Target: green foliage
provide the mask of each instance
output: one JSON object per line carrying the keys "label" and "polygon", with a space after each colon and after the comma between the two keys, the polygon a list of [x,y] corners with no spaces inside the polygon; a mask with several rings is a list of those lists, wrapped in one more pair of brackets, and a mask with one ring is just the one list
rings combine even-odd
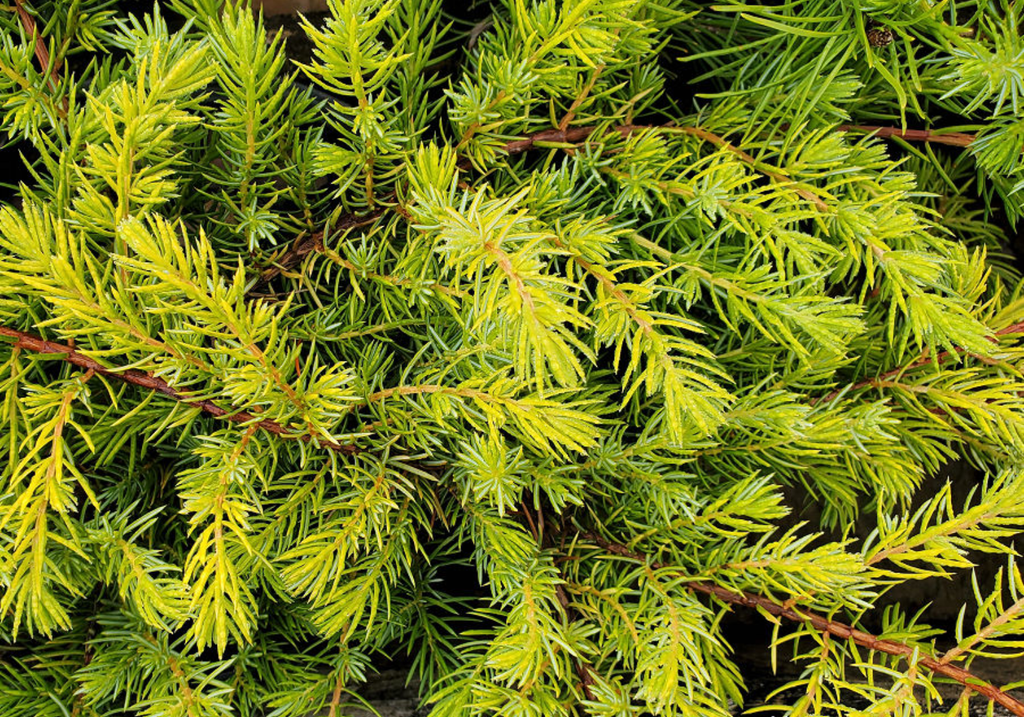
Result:
{"label": "green foliage", "polygon": [[[26,170],[0,206],[0,716],[336,717],[363,704],[357,689],[385,658],[408,659],[425,703],[440,717],[725,716],[742,707],[747,690],[727,637],[728,612],[750,607],[773,623],[772,656],[791,651],[805,671],[784,693],[786,714],[854,713],[866,699],[875,714],[960,713],[968,698],[1013,699],[963,672],[978,658],[1020,653],[1024,589],[1012,542],[1024,528],[1024,296],[1008,242],[1024,210],[1022,8],[1008,1],[699,3],[692,0],[497,0],[465,6],[441,0],[330,0],[326,22],[303,21],[314,58],[297,67],[246,0],[175,0],[136,16],[105,0],[35,1],[0,14],[0,85],[6,153],[20,153]],[[882,598],[893,587],[970,570],[980,552],[1007,556],[991,586],[975,577],[972,601],[948,635]],[[966,498],[933,478],[958,458],[984,476]],[[962,682],[961,702],[939,705],[940,680]]]}

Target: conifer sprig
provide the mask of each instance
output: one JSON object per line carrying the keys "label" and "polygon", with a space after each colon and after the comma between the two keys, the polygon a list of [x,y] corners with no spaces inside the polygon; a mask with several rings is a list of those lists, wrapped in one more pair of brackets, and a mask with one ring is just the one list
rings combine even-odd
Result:
{"label": "conifer sprig", "polygon": [[[122,12],[105,0],[19,2],[0,18],[0,97],[4,129],[29,171],[0,209],[0,627],[0,714],[304,717],[317,709],[341,716],[382,658],[408,655],[425,701],[440,717],[716,716],[731,714],[745,701],[744,670],[731,653],[728,610],[758,609],[777,629],[766,651],[789,645],[806,667],[788,713],[848,712],[864,698],[878,711],[935,712],[943,678],[977,697],[1020,713],[1019,697],[985,679],[975,656],[1006,657],[1019,648],[1021,579],[1012,566],[974,593],[942,653],[942,633],[890,600],[895,586],[971,570],[976,554],[1010,555],[1023,524],[1019,502],[1024,445],[1021,277],[1006,249],[1021,210],[1020,9],[1007,2],[853,4],[822,0],[777,4],[675,0],[497,0],[459,9],[445,0],[331,0],[324,24],[304,23],[314,57],[296,68],[248,0],[172,0],[182,19]],[[975,466],[979,485],[965,498],[933,480],[958,458]]]}
{"label": "conifer sprig", "polygon": [[[501,149],[506,155],[515,155],[535,149],[558,149],[575,150],[584,145],[591,136],[605,129],[593,126],[541,130],[527,137],[507,142]],[[958,132],[942,132],[931,130],[901,129],[897,127],[838,125],[835,132],[861,132],[883,138],[893,138],[966,147],[974,141],[974,135]],[[317,231],[307,237],[299,237],[286,252],[272,261],[272,265],[262,272],[253,290],[257,290],[282,273],[294,269],[311,252],[324,250],[324,231]],[[348,214],[337,220],[332,228],[332,234],[341,237],[351,230],[370,225],[383,216],[396,197],[389,195],[379,201],[384,205],[370,212]],[[721,146],[728,144],[725,140],[698,127],[677,127],[672,123],[660,128],[669,131],[678,131],[703,137]],[[608,131],[616,132],[624,136],[638,130],[659,128],[654,126],[628,124],[611,127]],[[823,208],[820,198],[802,190],[806,198]],[[459,160],[460,169],[468,169],[472,166],[468,160]],[[750,163],[757,162],[745,152],[740,156]],[[739,151],[732,147],[729,151]]]}

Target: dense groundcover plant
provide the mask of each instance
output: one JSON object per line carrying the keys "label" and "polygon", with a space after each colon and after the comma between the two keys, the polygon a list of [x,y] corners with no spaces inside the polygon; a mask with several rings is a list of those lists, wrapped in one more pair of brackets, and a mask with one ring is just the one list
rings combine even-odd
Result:
{"label": "dense groundcover plant", "polygon": [[[803,666],[789,714],[869,704],[873,714],[959,713],[974,699],[1024,714],[1020,701],[974,674],[975,657],[1012,654],[1024,629],[1024,583],[1013,560],[1013,537],[1024,528],[1024,299],[1005,236],[1024,215],[1024,53],[1020,3],[850,0],[702,4],[688,0],[497,0],[468,7],[436,0],[332,0],[325,25],[306,24],[315,59],[298,69],[242,0],[176,0],[134,16],[105,0],[18,0],[0,14],[3,130],[27,170],[0,208],[0,641],[0,716],[129,715],[176,717],[346,715],[365,676],[386,657],[408,659],[435,716],[724,715],[743,704],[745,687],[722,626],[728,612],[747,611],[774,624],[764,649]],[[981,551],[1008,556],[994,582],[978,580],[960,621],[945,633],[882,599],[891,586],[968,571]],[[924,480],[958,457],[975,464],[982,478],[966,499]],[[939,703],[935,683],[960,684],[963,697]]]}

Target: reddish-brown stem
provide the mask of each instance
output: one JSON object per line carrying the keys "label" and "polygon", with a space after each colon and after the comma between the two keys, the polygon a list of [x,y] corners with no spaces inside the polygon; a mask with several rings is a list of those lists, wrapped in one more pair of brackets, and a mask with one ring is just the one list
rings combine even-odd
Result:
{"label": "reddish-brown stem", "polygon": [[[274,265],[263,271],[259,279],[249,291],[250,295],[257,291],[283,272],[291,270],[300,263],[309,253],[322,250],[324,237],[323,232],[316,232],[302,238],[275,261]],[[385,214],[387,210],[387,206],[379,206],[374,210],[358,214],[354,213],[343,216],[333,227],[334,232],[343,233],[354,228],[371,224]],[[393,202],[396,194],[392,193],[377,201],[385,203]]]}
{"label": "reddish-brown stem", "polygon": [[[58,92],[59,84],[58,66],[55,62],[51,68],[49,51],[43,38],[37,27],[34,19],[25,8],[22,0],[15,0],[15,8],[19,16],[20,21],[27,35],[34,43],[35,55],[40,66],[40,70],[45,73],[49,67],[49,82],[54,93]],[[63,107],[65,114],[68,110],[68,99],[63,97]]]}
{"label": "reddish-brown stem", "polygon": [[[882,638],[848,625],[805,610],[799,610],[791,605],[781,605],[765,597],[744,591],[733,590],[711,583],[693,580],[686,583],[688,589],[709,595],[725,603],[763,610],[773,616],[809,625],[820,632],[835,637],[851,641],[866,649],[903,658],[917,665],[955,681],[1020,717],[1024,717],[1024,704],[996,686],[981,679],[967,670],[920,653],[918,649],[902,643]],[[595,534],[586,533],[582,537],[614,555],[643,563],[657,569],[671,567],[654,561],[647,556],[633,551],[624,545],[606,540]]]}
{"label": "reddish-brown stem", "polygon": [[[593,667],[583,656],[577,656],[574,660],[575,669],[577,673],[582,691],[586,699],[590,701],[594,701],[593,685],[597,683],[593,675]],[[532,531],[540,546],[545,548],[557,535],[560,545],[564,545],[565,535],[561,529],[550,531],[546,540],[543,535],[543,528],[539,532],[534,528],[528,505],[523,501],[520,506],[521,512],[531,524]],[[556,597],[568,621],[576,621],[579,617],[578,612],[574,609],[562,584],[555,584]],[[538,504],[538,525],[543,526],[544,521]]]}
{"label": "reddish-brown stem", "polygon": [[872,134],[878,137],[887,139],[896,138],[912,141],[947,145],[959,147],[967,147],[976,139],[975,135],[959,132],[947,132],[927,130],[907,129],[902,129],[894,127],[863,125],[841,125],[836,129],[842,132],[854,132]]}
{"label": "reddish-brown stem", "polygon": [[329,707],[328,717],[336,717],[337,712],[341,702],[342,691],[344,686],[344,670],[340,670],[336,680]]}
{"label": "reddish-brown stem", "polygon": [[605,65],[601,65],[595,68],[588,83],[583,89],[579,96],[575,98],[567,112],[563,117],[558,126],[559,130],[565,131],[574,119],[576,110],[580,107],[595,85],[605,68]]}
{"label": "reddish-brown stem", "polygon": [[[528,137],[507,143],[503,148],[506,154],[515,155],[528,151],[545,144],[577,144],[583,142],[593,135],[598,128],[593,126],[566,128],[565,130],[551,129],[538,132]],[[610,132],[616,132],[622,136],[626,136],[637,130],[646,128],[645,126],[635,125],[622,125],[610,128]],[[468,164],[459,166],[470,166]]]}
{"label": "reddish-brown stem", "polygon": [[[962,349],[955,352],[943,351],[937,354],[934,358],[929,358],[927,349],[922,355],[910,364],[891,370],[873,378],[865,379],[846,388],[835,390],[825,396],[812,399],[810,403],[813,406],[820,402],[829,402],[845,391],[855,391],[865,388],[872,387],[908,371],[933,363],[941,364],[953,356],[960,355]],[[1024,332],[1024,321],[1013,324],[995,332],[995,336],[1001,336]],[[995,337],[991,339],[996,342]]]}
{"label": "reddish-brown stem", "polygon": [[[595,683],[591,666],[587,661],[582,658],[578,658],[574,661],[577,674],[579,678],[583,693],[587,700],[594,701],[594,696],[592,687]],[[571,620],[576,617],[564,588],[560,585],[555,586],[556,597],[567,617]]]}
{"label": "reddish-brown stem", "polygon": [[[187,717],[197,717],[193,709],[195,705],[195,699],[193,691],[189,683],[189,679],[181,666],[181,662],[177,659],[176,654],[172,652],[166,659],[166,665],[178,683]],[[147,633],[142,637],[159,650],[161,646],[157,639],[152,635]]]}
{"label": "reddish-brown stem", "polygon": [[[94,359],[79,352],[69,345],[46,340],[36,336],[0,325],[0,336],[15,339],[14,347],[40,354],[58,356],[64,361],[97,374],[156,392],[189,406],[199,409],[212,416],[236,423],[247,424],[286,439],[310,441],[310,434],[297,434],[271,419],[260,419],[258,415],[243,411],[229,411],[209,400],[193,398],[179,391],[160,378],[135,369],[121,369],[104,366]],[[328,449],[348,454],[359,453],[360,449],[352,444],[342,444],[321,439],[319,444]]]}

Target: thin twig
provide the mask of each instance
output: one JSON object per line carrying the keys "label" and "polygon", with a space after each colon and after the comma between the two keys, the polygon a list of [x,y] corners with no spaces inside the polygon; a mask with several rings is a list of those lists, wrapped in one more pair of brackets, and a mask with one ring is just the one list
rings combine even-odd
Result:
{"label": "thin twig", "polygon": [[949,649],[940,659],[941,663],[948,664],[958,659],[969,652],[980,643],[999,630],[1004,625],[1014,619],[1024,608],[1024,598],[1018,600],[970,638]]}
{"label": "thin twig", "polygon": [[[587,700],[594,701],[593,686],[596,682],[593,676],[593,669],[589,662],[581,657],[577,657],[574,661],[577,674],[579,678],[582,690]],[[577,616],[571,605],[567,595],[562,585],[558,583],[555,587],[556,598],[570,621],[575,620]]]}
{"label": "thin twig", "polygon": [[[892,378],[896,377],[908,371],[930,364],[940,364],[954,356],[958,356],[965,352],[961,349],[954,351],[943,351],[930,358],[926,349],[915,361],[908,365],[893,369],[878,376],[863,380],[850,386],[835,390],[823,397],[814,398],[809,402],[812,406],[822,402],[829,402],[846,391],[855,391],[865,388],[873,387]],[[992,341],[996,341],[995,337],[1020,333],[1024,333],[1024,321],[1013,324],[995,332]]]}
{"label": "thin twig", "polygon": [[[34,41],[35,55],[40,66],[41,72],[45,73],[49,72],[49,81],[52,91],[56,94],[59,89],[59,67],[57,63],[51,64],[50,55],[43,38],[32,16],[25,8],[22,0],[15,0],[15,8],[24,29],[29,38]],[[69,108],[68,98],[63,96],[62,101],[65,115]]]}
{"label": "thin twig", "polygon": [[[322,250],[324,236],[324,232],[317,232],[302,237],[270,267],[264,271],[248,293],[250,296],[280,274],[289,271],[299,264],[309,253]],[[354,228],[371,224],[385,214],[387,210],[387,206],[379,206],[375,209],[364,213],[354,213],[343,216],[333,227],[334,232],[343,233]],[[378,201],[383,204],[394,200],[396,194],[392,193]]]}
{"label": "thin twig", "polygon": [[[197,408],[214,417],[237,423],[251,425],[285,439],[309,441],[313,438],[308,434],[297,434],[271,419],[260,419],[258,415],[245,411],[229,411],[206,399],[195,399],[179,391],[160,378],[136,369],[123,369],[104,366],[94,359],[79,352],[71,346],[46,340],[36,336],[0,325],[0,335],[15,339],[14,348],[31,351],[40,354],[58,356],[65,361],[86,370],[158,393],[189,406]],[[350,444],[341,444],[320,438],[319,445],[325,448],[347,454],[359,453],[362,449]]]}
{"label": "thin twig", "polygon": [[[744,591],[733,590],[711,583],[692,580],[684,583],[688,589],[706,594],[723,602],[762,610],[774,616],[809,625],[820,632],[838,638],[849,640],[867,649],[899,657],[957,682],[987,699],[1005,708],[1018,717],[1024,717],[1024,704],[999,688],[964,669],[920,653],[919,649],[894,641],[882,638],[814,613],[779,604],[765,597]],[[647,556],[633,551],[624,545],[606,540],[595,534],[585,533],[582,537],[614,555],[644,563],[656,569],[662,569],[670,566],[653,561]]]}
{"label": "thin twig", "polygon": [[[562,529],[548,531],[546,540],[543,531],[544,520],[538,503],[538,517],[536,525],[532,520],[528,506],[524,500],[520,505],[520,512],[530,524],[531,531],[541,547],[552,547],[551,543],[557,535],[560,546],[564,545],[565,533]],[[581,655],[577,655],[573,660],[583,694],[588,701],[594,701],[593,687],[596,683],[593,666]],[[556,597],[568,621],[573,622],[579,619],[579,614],[572,606],[563,584],[555,584]],[[560,577],[568,583],[561,567],[558,567]],[[541,526],[538,531],[535,525]]]}
{"label": "thin twig", "polygon": [[959,132],[951,132],[911,129],[902,129],[894,127],[863,125],[842,125],[836,128],[839,132],[854,132],[870,134],[884,139],[897,138],[912,141],[947,145],[959,147],[966,147],[975,141],[976,135]]}
{"label": "thin twig", "polygon": [[339,669],[332,696],[329,707],[328,717],[336,717],[337,712],[341,702],[341,698],[344,685],[345,670]]}
{"label": "thin twig", "polygon": [[566,113],[563,117],[558,126],[558,130],[565,131],[575,117],[576,110],[580,107],[594,87],[605,68],[603,64],[596,67],[592,73],[590,79],[581,92],[574,100]]}
{"label": "thin twig", "polygon": [[[558,129],[543,130],[527,137],[507,143],[503,148],[505,154],[516,155],[547,144],[576,144],[584,142],[600,128],[592,126],[568,128],[564,130]],[[628,124],[610,128],[609,132],[616,132],[624,137],[638,130],[652,128],[652,126]],[[466,163],[459,166],[470,166]]]}

